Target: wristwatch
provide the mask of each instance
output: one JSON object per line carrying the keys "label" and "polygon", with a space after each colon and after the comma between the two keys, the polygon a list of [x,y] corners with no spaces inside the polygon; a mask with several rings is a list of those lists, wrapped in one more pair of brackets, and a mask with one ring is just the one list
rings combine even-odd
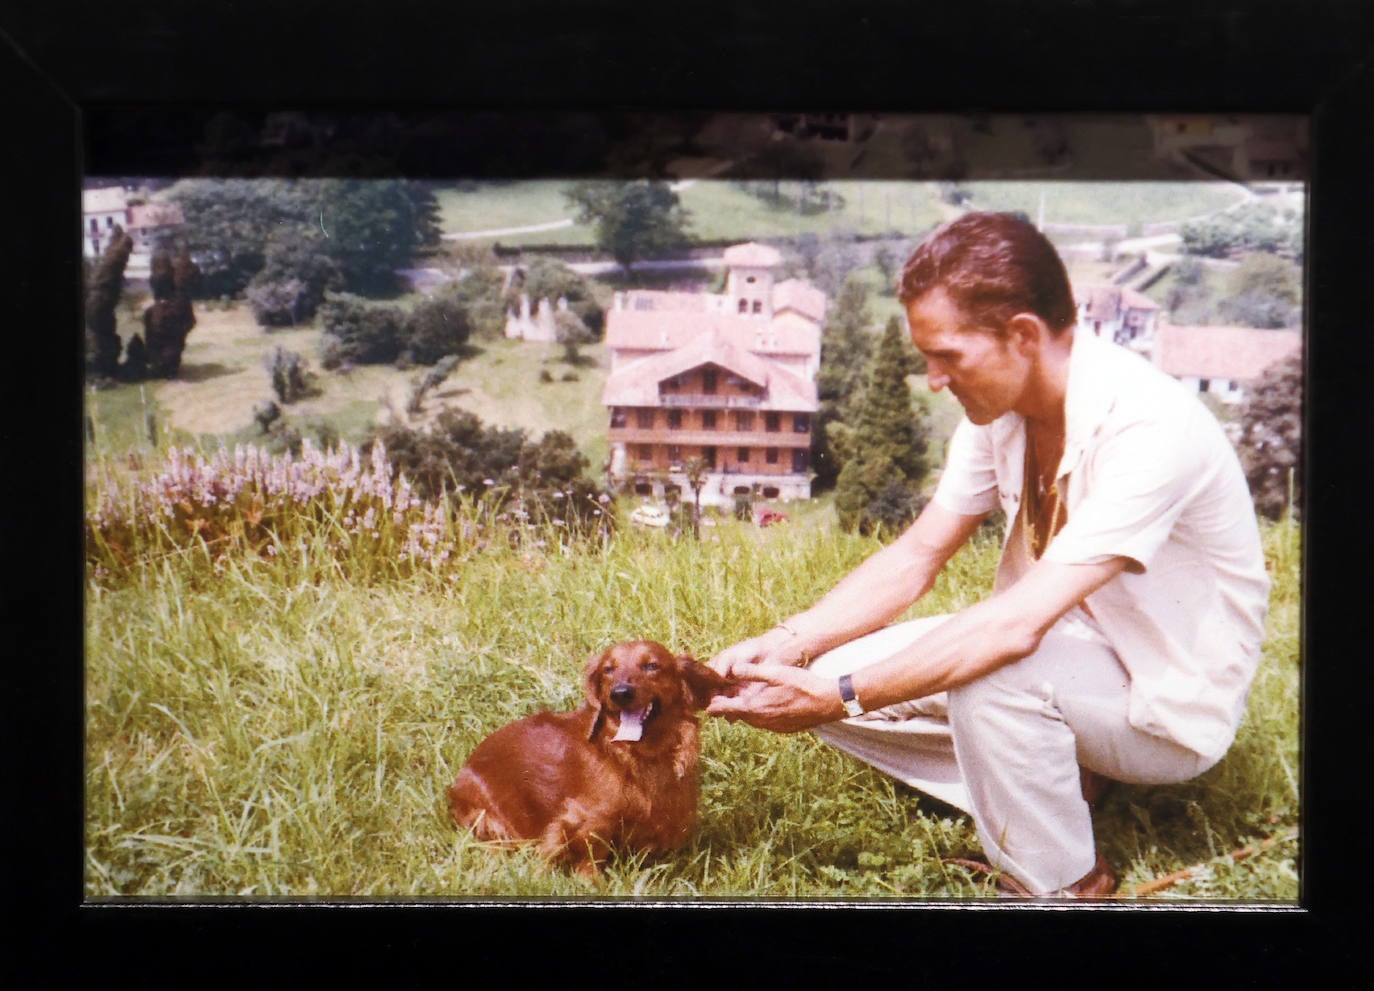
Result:
{"label": "wristwatch", "polygon": [[851,675],[845,674],[840,677],[838,682],[840,695],[843,706],[850,717],[862,716],[865,710],[859,701],[853,688]]}

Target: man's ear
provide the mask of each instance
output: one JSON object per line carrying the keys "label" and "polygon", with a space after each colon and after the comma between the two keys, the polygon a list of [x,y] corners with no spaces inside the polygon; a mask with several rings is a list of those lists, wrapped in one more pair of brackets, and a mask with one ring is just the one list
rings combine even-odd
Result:
{"label": "man's ear", "polygon": [[1031,312],[1022,312],[1013,316],[1006,324],[1006,333],[1009,341],[1018,351],[1029,356],[1039,351],[1041,344],[1050,338],[1050,329],[1043,319]]}

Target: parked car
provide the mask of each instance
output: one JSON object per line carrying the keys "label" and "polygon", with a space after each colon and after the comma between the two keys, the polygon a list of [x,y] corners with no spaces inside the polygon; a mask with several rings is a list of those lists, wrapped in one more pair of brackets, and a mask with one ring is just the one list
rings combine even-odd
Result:
{"label": "parked car", "polygon": [[657,528],[663,528],[668,526],[670,522],[670,515],[666,509],[652,505],[646,504],[638,507],[631,512],[630,517],[631,522],[635,524]]}

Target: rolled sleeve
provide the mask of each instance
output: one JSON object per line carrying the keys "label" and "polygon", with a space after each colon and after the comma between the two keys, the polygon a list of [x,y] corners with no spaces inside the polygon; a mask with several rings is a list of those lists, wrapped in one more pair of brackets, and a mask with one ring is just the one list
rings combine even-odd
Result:
{"label": "rolled sleeve", "polygon": [[1072,505],[1067,523],[1046,549],[1043,558],[1059,563],[1072,564],[1098,563],[1116,555],[1130,559],[1129,572],[1143,573],[1169,537],[1184,508],[1188,491],[1197,484],[1204,467],[1197,461],[1195,445],[1159,423],[1138,423],[1121,431],[1098,449],[1089,465],[1084,498]]}
{"label": "rolled sleeve", "polygon": [[965,418],[960,421],[951,438],[946,464],[933,498],[943,508],[958,515],[978,515],[990,512],[998,506],[996,469],[992,442],[987,429],[978,427]]}

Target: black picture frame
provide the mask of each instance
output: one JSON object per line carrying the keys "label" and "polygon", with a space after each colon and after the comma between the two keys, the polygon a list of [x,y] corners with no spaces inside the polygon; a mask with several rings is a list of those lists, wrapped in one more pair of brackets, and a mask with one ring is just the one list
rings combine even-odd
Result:
{"label": "black picture frame", "polygon": [[[1316,973],[1354,977],[1366,956],[1358,941],[1361,829],[1369,819],[1369,797],[1359,785],[1360,665],[1368,612],[1342,562],[1357,545],[1370,460],[1352,436],[1374,423],[1363,378],[1369,341],[1355,303],[1362,232],[1374,229],[1365,177],[1370,156],[1370,15],[1356,3],[1273,4],[1257,12],[1238,0],[1225,2],[1014,5],[992,1],[916,9],[887,4],[700,5],[687,17],[628,5],[521,3],[469,11],[426,2],[383,11],[239,3],[208,11],[157,0],[129,10],[57,3],[4,17],[3,103],[24,150],[5,164],[24,193],[11,272],[24,297],[16,301],[16,327],[71,327],[71,337],[29,335],[10,368],[12,437],[20,464],[44,466],[44,514],[80,519],[79,274],[67,234],[79,221],[77,191],[94,119],[142,120],[155,131],[188,133],[224,107],[447,108],[566,114],[588,107],[678,111],[810,107],[883,111],[1136,112],[1164,109],[1311,115],[1314,151],[1310,211],[1306,580],[1302,911],[1280,915],[1228,912],[1053,915],[1001,906],[946,915],[915,910],[608,910],[583,906],[535,914],[521,907],[474,909],[82,908],[81,903],[81,599],[79,528],[16,525],[13,612],[24,646],[13,663],[9,839],[16,880],[10,898],[39,925],[21,958],[52,973],[109,962],[124,975],[186,954],[220,975],[250,974],[266,955],[286,974],[410,972],[436,958],[455,973],[531,977],[615,961],[628,973],[680,973],[694,982],[777,972],[844,976],[1025,974],[1042,954],[1064,972],[1189,974],[1265,984]],[[537,950],[491,951],[528,938]],[[405,31],[405,18],[422,18],[425,30]]]}

